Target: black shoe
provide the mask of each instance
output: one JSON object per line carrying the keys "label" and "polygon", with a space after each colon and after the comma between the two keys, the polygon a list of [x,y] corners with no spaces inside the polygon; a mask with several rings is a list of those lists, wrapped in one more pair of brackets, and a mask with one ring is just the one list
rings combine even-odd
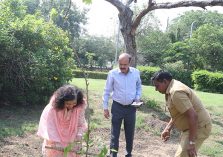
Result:
{"label": "black shoe", "polygon": [[117,153],[111,153],[109,157],[117,157]]}

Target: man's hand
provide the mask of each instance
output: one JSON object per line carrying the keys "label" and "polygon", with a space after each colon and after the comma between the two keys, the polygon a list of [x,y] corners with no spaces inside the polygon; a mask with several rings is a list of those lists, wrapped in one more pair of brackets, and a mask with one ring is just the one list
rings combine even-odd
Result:
{"label": "man's hand", "polygon": [[107,119],[109,119],[110,116],[109,111],[108,109],[104,109],[104,117]]}
{"label": "man's hand", "polygon": [[195,147],[195,145],[193,144],[189,144],[188,147],[187,151],[189,156],[190,157],[197,157],[197,153]]}
{"label": "man's hand", "polygon": [[164,129],[164,130],[161,135],[161,139],[164,141],[167,141],[170,137],[170,131],[168,129]]}

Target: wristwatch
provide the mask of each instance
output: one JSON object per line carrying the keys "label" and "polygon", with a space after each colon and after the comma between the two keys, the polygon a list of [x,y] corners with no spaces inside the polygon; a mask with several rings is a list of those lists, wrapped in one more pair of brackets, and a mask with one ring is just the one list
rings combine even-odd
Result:
{"label": "wristwatch", "polygon": [[195,145],[195,142],[191,141],[189,141],[190,146],[191,145]]}

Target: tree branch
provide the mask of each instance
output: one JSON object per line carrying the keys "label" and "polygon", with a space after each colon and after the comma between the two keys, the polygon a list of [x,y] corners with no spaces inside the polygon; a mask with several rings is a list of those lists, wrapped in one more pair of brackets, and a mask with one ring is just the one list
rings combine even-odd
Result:
{"label": "tree branch", "polygon": [[147,8],[146,8],[140,12],[140,13],[135,19],[132,26],[132,34],[135,34],[135,32],[143,17],[149,12],[153,10],[160,9],[169,9],[183,7],[199,7],[205,9],[205,7],[210,6],[223,6],[223,0],[218,0],[200,1],[184,1],[172,3],[169,2],[165,3],[156,3],[151,1],[153,0],[149,0]]}
{"label": "tree branch", "polygon": [[[119,13],[123,12],[124,11],[126,6],[119,0],[104,0],[110,3],[116,7],[118,9]],[[130,1],[132,0],[128,0]]]}
{"label": "tree branch", "polygon": [[70,0],[69,3],[68,9],[67,10],[64,16],[64,19],[65,21],[69,13],[71,7],[72,1]]}
{"label": "tree branch", "polygon": [[129,6],[133,1],[136,2],[135,0],[128,0],[126,4],[126,6]]}
{"label": "tree branch", "polygon": [[159,9],[169,9],[173,8],[186,7],[200,7],[204,9],[206,8],[204,7],[211,6],[223,6],[223,1],[221,0],[209,0],[207,1],[184,1],[173,3],[159,3],[155,5],[151,8],[152,10]]}

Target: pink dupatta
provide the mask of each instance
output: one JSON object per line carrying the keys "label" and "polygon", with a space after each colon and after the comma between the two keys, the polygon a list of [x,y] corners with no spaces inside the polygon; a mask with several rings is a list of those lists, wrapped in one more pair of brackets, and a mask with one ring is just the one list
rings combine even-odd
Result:
{"label": "pink dupatta", "polygon": [[[42,113],[39,124],[37,135],[43,138],[44,140],[56,143],[60,143],[61,146],[64,147],[68,146],[70,143],[74,142],[77,135],[87,130],[87,125],[84,117],[83,116],[85,112],[85,107],[86,107],[85,103],[82,104],[76,107],[71,111],[69,111],[66,113],[65,109],[61,110],[56,110],[52,105],[53,100],[54,102],[54,97],[52,97],[49,104],[45,107]],[[45,147],[45,146],[47,142],[43,142],[43,152]]]}

